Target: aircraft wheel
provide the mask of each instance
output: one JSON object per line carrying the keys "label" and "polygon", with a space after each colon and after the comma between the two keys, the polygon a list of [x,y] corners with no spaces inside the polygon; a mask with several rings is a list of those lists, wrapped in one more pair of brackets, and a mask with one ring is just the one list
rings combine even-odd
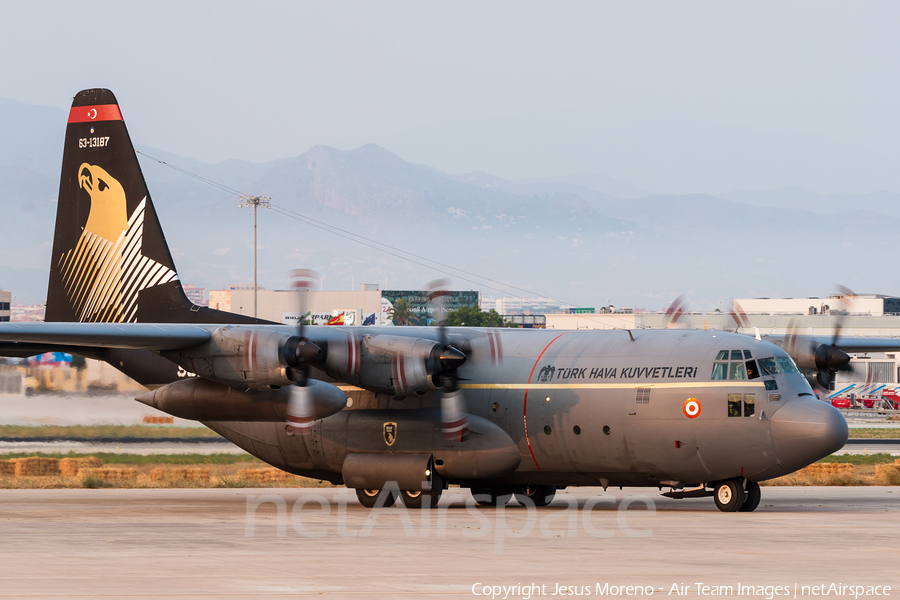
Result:
{"label": "aircraft wheel", "polygon": [[555,497],[556,492],[556,488],[553,486],[537,485],[539,486],[527,486],[516,492],[515,495],[517,501],[524,506],[531,504],[537,507],[543,507],[549,505]]}
{"label": "aircraft wheel", "polygon": [[478,505],[491,507],[504,506],[509,502],[512,497],[512,493],[508,491],[488,488],[473,488],[471,491],[475,500]]}
{"label": "aircraft wheel", "polygon": [[725,512],[734,512],[739,510],[743,504],[746,496],[742,483],[739,479],[731,479],[717,483],[715,487],[714,496],[715,503],[719,510]]}
{"label": "aircraft wheel", "polygon": [[377,506],[382,507],[390,507],[394,505],[397,499],[397,494],[392,491],[385,491],[378,489],[356,489],[357,498],[361,505],[367,508],[373,508]]}
{"label": "aircraft wheel", "polygon": [[761,499],[761,492],[759,484],[756,482],[748,481],[746,488],[746,498],[741,506],[738,510],[741,512],[753,512],[758,506]]}
{"label": "aircraft wheel", "polygon": [[403,503],[406,507],[411,509],[432,508],[436,507],[442,495],[442,489],[439,487],[430,491],[401,491],[400,496]]}

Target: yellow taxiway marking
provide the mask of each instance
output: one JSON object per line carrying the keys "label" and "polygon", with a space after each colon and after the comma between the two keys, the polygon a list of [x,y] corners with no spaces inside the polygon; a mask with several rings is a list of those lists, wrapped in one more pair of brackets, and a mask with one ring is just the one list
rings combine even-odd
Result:
{"label": "yellow taxiway marking", "polygon": [[595,389],[632,389],[649,387],[662,388],[682,389],[736,387],[764,387],[764,382],[755,382],[732,380],[700,382],[668,382],[653,383],[649,382],[635,383],[580,383],[576,384],[564,383],[537,383],[525,384],[513,383],[459,384],[458,388],[473,389]]}

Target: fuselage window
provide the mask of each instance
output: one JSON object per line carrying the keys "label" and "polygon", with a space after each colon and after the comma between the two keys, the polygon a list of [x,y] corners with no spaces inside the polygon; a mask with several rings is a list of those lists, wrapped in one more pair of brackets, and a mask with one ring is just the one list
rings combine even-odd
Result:
{"label": "fuselage window", "polygon": [[755,415],[755,394],[746,394],[732,393],[728,395],[728,417],[749,417]]}
{"label": "fuselage window", "polygon": [[731,353],[731,360],[743,360],[742,351],[740,350],[732,350]]}
{"label": "fuselage window", "polygon": [[750,351],[748,350],[744,350],[743,352],[744,354],[744,358],[747,359],[751,359],[752,357],[752,355]]}
{"label": "fuselage window", "polygon": [[719,361],[724,360],[728,361],[729,355],[729,351],[725,350],[721,350],[717,355],[715,360]]}
{"label": "fuselage window", "polygon": [[744,417],[749,417],[754,415],[755,411],[755,394],[744,394]]}
{"label": "fuselage window", "polygon": [[742,394],[728,394],[728,417],[740,417],[742,413]]}
{"label": "fuselage window", "polygon": [[743,362],[733,362],[729,364],[729,380],[747,380],[747,374],[745,366]]}
{"label": "fuselage window", "polygon": [[723,380],[727,379],[727,371],[728,363],[714,363],[711,379],[714,380]]}

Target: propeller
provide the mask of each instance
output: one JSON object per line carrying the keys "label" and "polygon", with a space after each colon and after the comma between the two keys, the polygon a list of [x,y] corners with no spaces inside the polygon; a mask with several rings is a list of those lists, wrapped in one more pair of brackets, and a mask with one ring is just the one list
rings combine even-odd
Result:
{"label": "propeller", "polygon": [[748,316],[736,299],[731,298],[729,304],[731,305],[731,309],[729,313],[736,325],[735,332],[739,331],[743,328],[751,328],[750,320]]}
{"label": "propeller", "polygon": [[678,320],[687,309],[687,303],[684,294],[682,294],[677,297],[667,309],[665,313],[665,321],[667,328],[674,328]]}
{"label": "propeller", "polygon": [[826,391],[830,389],[838,371],[850,371],[850,356],[837,346],[842,332],[844,319],[852,308],[856,294],[847,287],[838,285],[836,297],[846,306],[838,315],[830,345],[820,344],[815,351],[815,360],[817,368],[816,380]]}
{"label": "propeller", "polygon": [[847,307],[837,313],[838,318],[835,324],[830,343],[823,343],[805,338],[802,334],[798,333],[799,325],[796,319],[791,319],[784,337],[782,344],[783,349],[791,355],[800,367],[815,370],[815,382],[822,390],[829,391],[838,371],[845,371],[850,370],[850,356],[838,347],[842,331],[844,319],[852,305],[855,294],[847,288],[839,286],[835,298]]}
{"label": "propeller", "polygon": [[289,272],[289,288],[298,291],[298,332],[296,337],[290,339],[282,349],[283,356],[290,369],[289,377],[293,383],[288,400],[286,420],[286,430],[291,434],[307,435],[311,433],[315,419],[315,409],[314,400],[309,385],[310,364],[321,356],[322,350],[305,336],[305,321],[307,316],[308,292],[313,289],[318,279],[318,275],[315,271],[306,269],[297,269]]}
{"label": "propeller", "polygon": [[450,283],[448,279],[437,279],[427,284],[429,306],[439,327],[440,354],[438,359],[442,370],[441,403],[442,432],[445,438],[462,440],[468,432],[469,420],[463,393],[458,386],[459,378],[458,369],[465,361],[465,356],[457,349],[450,344],[445,323],[448,311],[447,304]]}

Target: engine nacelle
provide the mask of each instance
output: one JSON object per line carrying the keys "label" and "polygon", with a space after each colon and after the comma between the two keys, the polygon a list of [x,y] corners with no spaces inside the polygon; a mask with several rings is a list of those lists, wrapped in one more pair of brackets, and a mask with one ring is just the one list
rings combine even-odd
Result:
{"label": "engine nacelle", "polygon": [[[228,421],[285,422],[291,387],[286,386],[278,390],[249,394],[227,386],[198,378],[193,378],[170,383],[135,399],[140,402],[177,417],[199,421]],[[335,386],[318,380],[309,380],[307,388],[311,397],[312,419],[324,419],[339,412],[346,407],[347,395]]]}
{"label": "engine nacelle", "polygon": [[264,390],[292,384],[282,349],[297,337],[280,332],[249,328],[222,327],[214,331],[210,341],[195,348],[161,353],[166,357],[199,376],[234,387]]}
{"label": "engine nacelle", "polygon": [[[438,390],[442,387],[441,375],[465,362],[465,355],[451,346],[441,344],[433,340],[411,337],[388,335],[366,336],[363,340],[367,349],[370,354],[390,357],[390,382],[394,393],[400,397],[414,393],[426,393]],[[369,373],[378,376],[373,368]]]}

